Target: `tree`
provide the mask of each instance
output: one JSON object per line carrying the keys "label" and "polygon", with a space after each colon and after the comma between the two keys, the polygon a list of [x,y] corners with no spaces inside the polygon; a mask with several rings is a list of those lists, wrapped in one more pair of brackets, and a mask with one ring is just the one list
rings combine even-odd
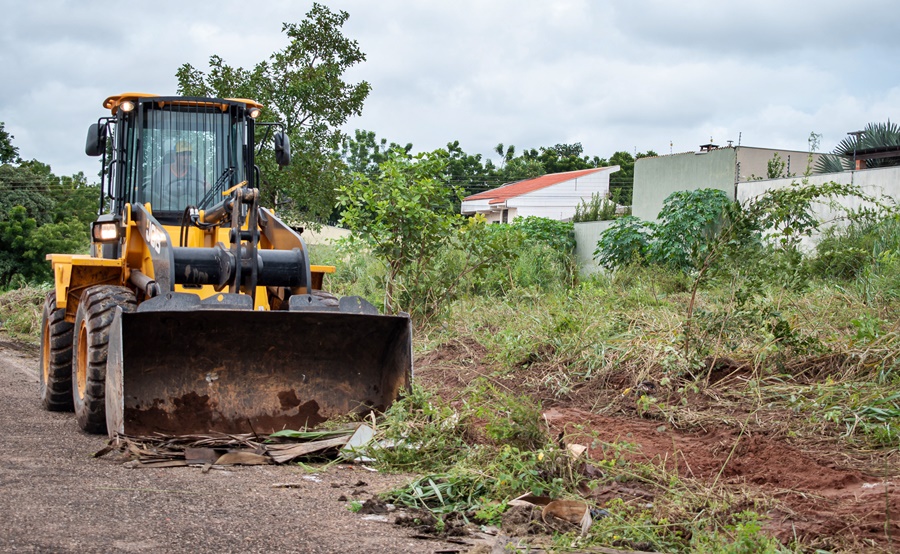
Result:
{"label": "tree", "polygon": [[0,288],[5,288],[16,282],[39,282],[51,280],[50,267],[45,258],[48,253],[68,253],[85,251],[89,244],[89,224],[97,217],[99,188],[88,185],[82,173],[69,177],[56,177],[49,166],[33,159],[16,166],[9,164],[0,165],[0,245]]}
{"label": "tree", "polygon": [[410,309],[410,302],[416,298],[414,294],[400,294],[399,286],[407,292],[416,290],[418,282],[428,272],[433,260],[455,226],[461,222],[461,216],[453,211],[443,179],[446,171],[447,162],[445,152],[421,153],[411,158],[403,151],[392,150],[387,160],[379,165],[379,174],[373,178],[361,173],[354,174],[352,181],[339,189],[339,201],[343,210],[342,223],[356,234],[387,267],[385,294],[385,308],[388,314]]}
{"label": "tree", "polygon": [[613,166],[617,165],[621,168],[610,176],[610,191],[612,195],[617,195],[619,203],[625,205],[631,205],[633,196],[634,168],[637,159],[645,157],[653,157],[658,155],[655,151],[649,149],[647,152],[637,153],[635,157],[626,151],[617,151],[610,157],[607,165]]}
{"label": "tree", "polygon": [[18,148],[12,145],[13,136],[4,129],[4,123],[0,121],[0,164],[11,163],[16,163],[19,159]]}
{"label": "tree", "polygon": [[403,150],[408,156],[413,146],[411,142],[403,146],[393,142],[389,144],[386,138],[377,140],[375,132],[356,129],[353,138],[348,136],[343,138],[341,146],[341,157],[347,167],[349,174],[360,173],[372,176],[378,175],[379,165],[388,159],[391,151]]}
{"label": "tree", "polygon": [[348,69],[366,60],[357,43],[341,35],[341,28],[350,16],[346,11],[332,12],[325,6],[315,3],[300,24],[284,23],[281,31],[291,40],[285,48],[272,54],[268,60],[256,64],[252,70],[229,66],[218,55],[210,58],[208,74],[188,64],[181,65],[176,74],[179,94],[205,96],[254,98],[266,106],[260,121],[280,121],[291,138],[294,162],[286,171],[278,171],[271,152],[264,150],[258,161],[265,177],[261,191],[264,201],[270,205],[281,204],[283,212],[308,221],[322,221],[330,215],[336,199],[336,190],[345,181],[342,164],[338,152],[344,135],[340,129],[350,116],[361,114],[363,103],[371,90],[366,80],[352,85],[341,77]]}
{"label": "tree", "polygon": [[[829,173],[853,170],[853,153],[868,149],[900,146],[900,126],[889,120],[885,123],[868,123],[861,134],[846,137],[839,142],[830,155],[821,156],[815,166],[816,172],[823,173]],[[900,156],[891,158],[871,159],[865,160],[865,168],[895,166],[900,165]]]}

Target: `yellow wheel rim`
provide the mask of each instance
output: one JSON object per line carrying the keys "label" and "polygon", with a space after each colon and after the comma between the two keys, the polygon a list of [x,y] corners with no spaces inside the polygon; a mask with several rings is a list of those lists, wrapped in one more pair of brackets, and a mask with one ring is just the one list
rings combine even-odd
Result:
{"label": "yellow wheel rim", "polygon": [[84,399],[87,383],[87,369],[88,341],[86,325],[82,322],[78,333],[76,375],[78,399]]}

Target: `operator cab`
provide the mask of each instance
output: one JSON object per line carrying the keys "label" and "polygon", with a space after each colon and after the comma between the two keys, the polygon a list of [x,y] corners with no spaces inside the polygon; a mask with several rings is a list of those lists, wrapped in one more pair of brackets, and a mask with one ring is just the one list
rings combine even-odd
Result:
{"label": "operator cab", "polygon": [[[262,106],[250,100],[177,97],[162,97],[140,93],[126,93],[108,98],[103,105],[111,110],[112,117],[103,118],[89,130],[86,151],[89,155],[104,156],[104,180],[108,177],[108,192],[113,201],[113,213],[122,213],[125,204],[150,204],[154,218],[163,224],[180,224],[187,206],[207,210],[221,201],[223,192],[242,182],[255,187],[253,140],[254,121]],[[280,146],[290,154],[284,133],[276,133],[276,150]],[[107,129],[112,137],[112,148],[107,153],[106,142]]]}

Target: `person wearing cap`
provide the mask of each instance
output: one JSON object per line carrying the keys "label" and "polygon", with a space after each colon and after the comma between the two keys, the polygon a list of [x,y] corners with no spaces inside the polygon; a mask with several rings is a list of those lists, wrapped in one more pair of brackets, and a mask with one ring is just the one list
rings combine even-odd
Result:
{"label": "person wearing cap", "polygon": [[173,151],[166,155],[162,164],[154,173],[151,186],[150,201],[152,207],[158,210],[182,210],[189,204],[196,204],[205,193],[207,186],[204,178],[193,162],[193,148],[188,141],[181,140],[176,143]]}

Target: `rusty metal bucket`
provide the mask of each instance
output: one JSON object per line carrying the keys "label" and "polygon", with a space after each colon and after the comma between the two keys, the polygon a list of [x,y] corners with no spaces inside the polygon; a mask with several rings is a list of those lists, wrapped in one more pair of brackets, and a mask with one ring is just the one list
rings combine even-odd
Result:
{"label": "rusty metal bucket", "polygon": [[157,433],[172,435],[200,434],[213,432],[266,434],[283,429],[298,429],[315,426],[329,418],[385,410],[411,382],[412,374],[411,324],[408,317],[332,311],[267,311],[208,309],[139,312],[131,313],[118,311],[111,326],[106,381],[106,415],[109,434],[146,435]]}

